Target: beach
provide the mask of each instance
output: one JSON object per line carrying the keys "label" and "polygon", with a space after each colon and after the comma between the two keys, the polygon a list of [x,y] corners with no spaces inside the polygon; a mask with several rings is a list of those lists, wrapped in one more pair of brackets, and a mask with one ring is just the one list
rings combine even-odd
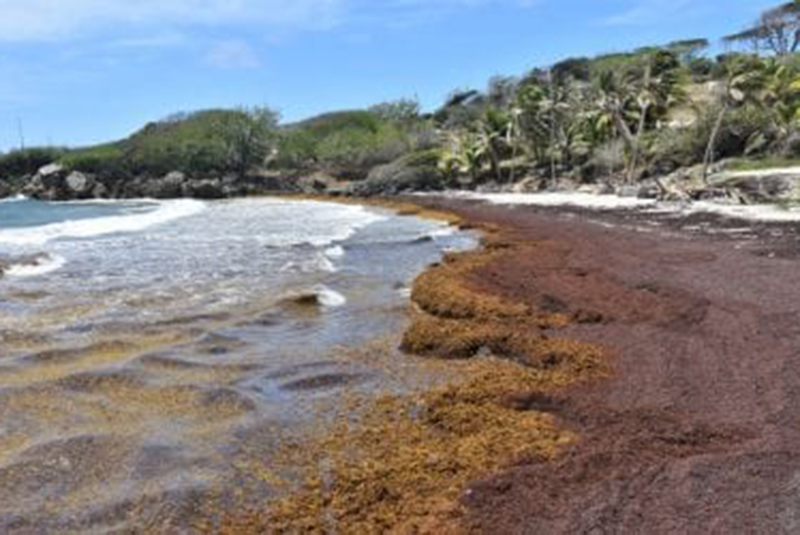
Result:
{"label": "beach", "polygon": [[[48,526],[65,531],[116,527],[163,534],[178,529],[201,533],[319,532],[470,533],[568,533],[597,530],[700,533],[742,531],[793,532],[800,458],[794,453],[800,335],[800,274],[796,269],[799,227],[792,216],[737,219],[718,211],[600,199],[567,199],[417,196],[371,203],[370,213],[411,223],[415,240],[394,240],[386,252],[407,257],[414,243],[431,245],[446,236],[482,236],[482,246],[443,250],[443,243],[418,258],[430,260],[409,268],[406,290],[381,278],[370,297],[357,298],[351,286],[326,283],[361,307],[329,317],[343,303],[302,296],[265,316],[261,306],[228,309],[224,317],[205,314],[149,324],[151,348],[105,345],[48,351],[21,351],[4,362],[4,421],[20,424],[4,436],[0,487],[9,499],[4,528],[13,533]],[[255,334],[290,332],[298,312],[302,320],[293,355],[254,357]],[[331,242],[318,244],[333,262],[343,253],[373,265],[358,230],[334,253]],[[301,347],[312,333],[319,342],[300,358]],[[33,343],[19,330],[6,343]],[[337,331],[346,343],[326,351]],[[374,319],[376,302],[392,312]],[[179,331],[189,339],[162,339]],[[37,485],[50,489],[42,501]],[[313,322],[334,323],[321,331]]]}
{"label": "beach", "polygon": [[517,409],[553,415],[557,427],[573,431],[578,438],[552,460],[515,463],[468,486],[460,496],[459,530],[477,533],[647,532],[652,533],[790,533],[796,531],[800,456],[796,455],[800,332],[800,274],[797,269],[798,224],[736,220],[705,212],[687,217],[618,209],[600,212],[578,207],[506,206],[430,200],[425,206],[450,209],[472,224],[492,228],[510,243],[511,252],[476,269],[469,276],[475,288],[508,302],[566,314],[573,321],[547,332],[549,336],[571,339],[602,347],[609,373],[564,387],[517,397]]}

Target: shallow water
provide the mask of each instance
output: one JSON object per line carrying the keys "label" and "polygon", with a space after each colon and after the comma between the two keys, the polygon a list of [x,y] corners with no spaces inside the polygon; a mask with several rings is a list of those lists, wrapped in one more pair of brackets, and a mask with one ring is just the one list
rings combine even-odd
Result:
{"label": "shallow water", "polygon": [[[417,360],[397,354],[394,337],[404,326],[408,284],[426,265],[439,259],[444,249],[473,248],[476,239],[437,223],[356,206],[270,199],[254,199],[208,203],[191,201],[48,204],[20,201],[0,204],[0,254],[7,258],[43,253],[48,257],[41,265],[8,272],[0,282],[0,530],[108,531],[191,522],[212,498],[230,504],[244,493],[247,500],[260,501],[274,493],[272,457],[284,441],[325,422],[326,414],[357,392],[405,390],[430,379]],[[393,363],[353,357],[353,353],[371,343]]]}

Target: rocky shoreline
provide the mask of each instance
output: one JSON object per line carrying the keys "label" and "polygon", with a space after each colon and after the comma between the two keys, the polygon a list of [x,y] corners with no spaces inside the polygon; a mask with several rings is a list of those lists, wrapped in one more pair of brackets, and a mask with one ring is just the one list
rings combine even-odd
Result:
{"label": "rocky shoreline", "polygon": [[[403,195],[408,193],[441,191],[442,182],[430,179],[436,166],[420,156],[377,167],[358,180],[340,178],[341,173],[297,171],[262,171],[245,176],[193,177],[177,170],[160,177],[140,176],[124,180],[71,170],[59,164],[43,166],[36,174],[11,182],[0,177],[0,199],[17,195],[48,201],[149,198],[161,199],[192,198],[207,200],[271,194],[290,194],[344,196],[359,198]],[[722,161],[707,180],[703,180],[701,167],[681,169],[667,176],[646,179],[636,184],[603,181],[593,184],[582,184],[566,178],[553,182],[542,178],[529,177],[510,184],[461,185],[464,189],[481,192],[535,193],[550,192],[578,192],[681,202],[708,201],[726,204],[773,204],[790,205],[800,203],[800,168],[795,167],[750,171],[728,171]]]}

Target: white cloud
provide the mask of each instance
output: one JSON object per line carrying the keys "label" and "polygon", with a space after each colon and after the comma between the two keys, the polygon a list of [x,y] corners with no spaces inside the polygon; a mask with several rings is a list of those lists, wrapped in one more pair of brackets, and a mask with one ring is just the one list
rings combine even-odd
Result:
{"label": "white cloud", "polygon": [[214,44],[206,57],[206,61],[214,67],[232,69],[253,69],[261,66],[261,62],[256,52],[244,41],[233,40],[231,41],[225,41]]}

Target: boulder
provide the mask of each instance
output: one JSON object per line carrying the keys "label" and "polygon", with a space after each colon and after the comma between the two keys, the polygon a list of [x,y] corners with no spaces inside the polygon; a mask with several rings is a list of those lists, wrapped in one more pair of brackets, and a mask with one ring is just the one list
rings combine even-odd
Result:
{"label": "boulder", "polygon": [[76,198],[80,199],[89,198],[93,196],[96,180],[92,176],[76,171],[74,171],[65,178],[67,192],[70,198]]}
{"label": "boulder", "polygon": [[205,179],[203,180],[190,180],[183,183],[182,188],[183,196],[192,198],[208,200],[221,199],[226,197],[222,181],[218,179]]}
{"label": "boulder", "polygon": [[63,166],[59,164],[50,164],[39,169],[35,175],[27,181],[22,190],[22,193],[30,197],[46,200],[59,200],[67,198],[66,194],[64,181],[68,173],[67,169]]}
{"label": "boulder", "polygon": [[184,173],[177,171],[173,171],[161,178],[145,180],[141,180],[139,186],[141,190],[141,196],[151,198],[164,199],[185,197],[184,188],[187,182],[187,177]]}

